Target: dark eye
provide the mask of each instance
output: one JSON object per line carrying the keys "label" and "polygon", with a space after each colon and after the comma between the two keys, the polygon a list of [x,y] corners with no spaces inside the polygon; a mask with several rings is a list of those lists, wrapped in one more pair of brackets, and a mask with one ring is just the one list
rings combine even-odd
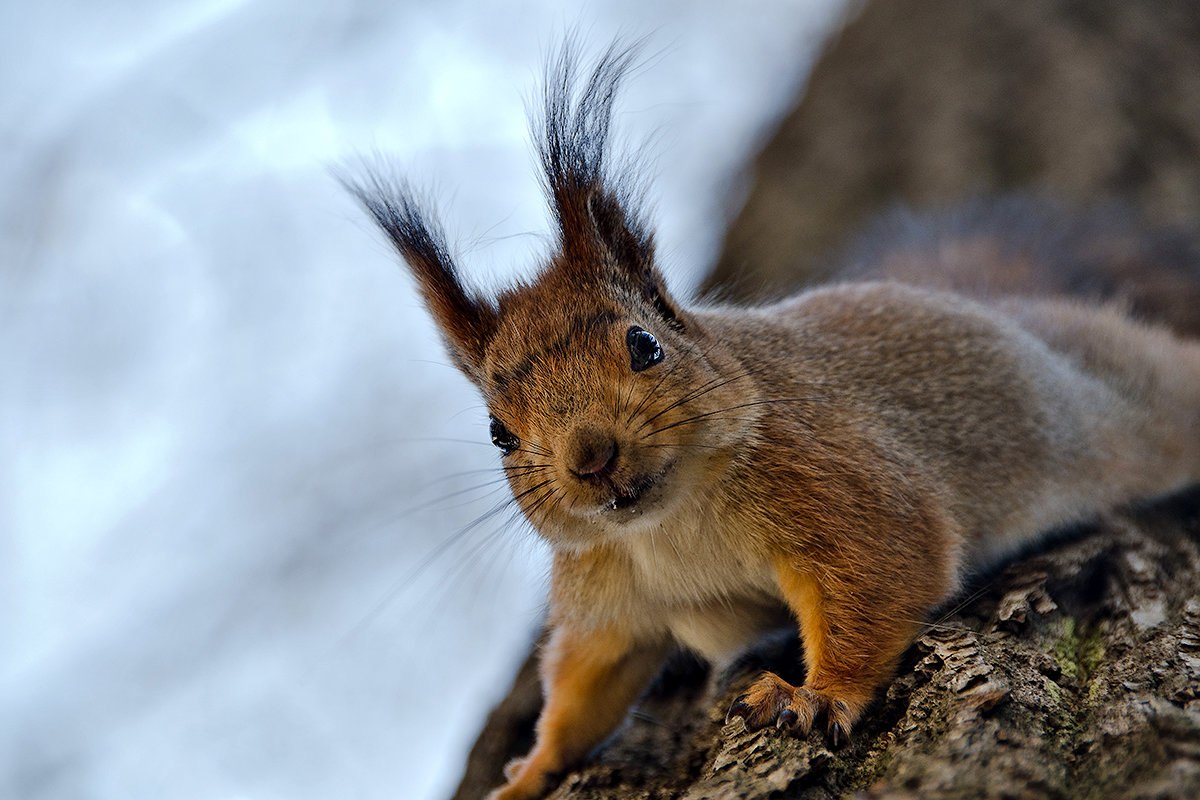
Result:
{"label": "dark eye", "polygon": [[657,340],[651,333],[637,326],[633,326],[628,330],[626,339],[631,358],[631,367],[636,372],[642,371],[662,361],[664,356],[663,351]]}
{"label": "dark eye", "polygon": [[504,455],[508,455],[517,450],[520,444],[519,438],[506,428],[506,426],[495,417],[491,415],[490,420],[490,432],[492,443],[501,450]]}

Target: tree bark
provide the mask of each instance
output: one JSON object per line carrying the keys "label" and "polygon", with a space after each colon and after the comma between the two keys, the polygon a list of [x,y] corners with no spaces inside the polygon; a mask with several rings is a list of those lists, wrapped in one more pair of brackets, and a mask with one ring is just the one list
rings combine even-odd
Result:
{"label": "tree bark", "polygon": [[728,232],[718,264],[702,287],[704,292],[739,299],[751,299],[829,277],[829,253],[841,247],[873,215],[896,204],[924,210],[1012,190],[1035,190],[1062,201],[1088,205],[1116,197],[1160,224],[1200,221],[1200,15],[1193,0],[890,0],[868,3],[827,46],[797,104],[752,164],[749,196]]}
{"label": "tree bark", "polygon": [[[1200,798],[1200,491],[1109,517],[1066,541],[983,580],[954,608],[934,616],[894,680],[866,714],[850,744],[834,751],[819,732],[802,740],[771,728],[748,734],[740,720],[724,724],[725,709],[764,667],[798,681],[799,648],[794,630],[779,631],[721,675],[682,654],[673,659],[621,731],[582,768],[567,775],[552,799],[671,798],[727,800],[858,795],[873,798]],[[511,693],[492,716],[470,757],[468,772],[454,798],[478,798],[500,782],[503,762],[525,751],[540,704],[532,655]]]}
{"label": "tree bark", "polygon": [[[614,798],[819,798],[852,795],[875,798],[1200,798],[1200,490],[1113,514],[982,579],[949,608],[934,613],[893,681],[868,710],[849,745],[835,750],[817,732],[803,740],[772,729],[749,734],[739,720],[724,724],[726,708],[764,667],[799,685],[802,662],[796,630],[780,631],[719,675],[686,654],[675,655],[619,732],[549,796],[555,800]],[[756,161],[754,185],[706,289],[741,298],[827,278],[826,259],[869,215],[897,202],[930,207],[997,190],[1034,189],[1070,203],[1122,196],[1154,222],[1200,219],[1200,18],[1189,0],[1137,3],[1061,0],[892,0],[867,4],[826,50],[801,101]],[[540,704],[535,646],[508,695],[492,713],[472,752],[454,800],[474,800],[501,782],[504,762],[527,751]]]}

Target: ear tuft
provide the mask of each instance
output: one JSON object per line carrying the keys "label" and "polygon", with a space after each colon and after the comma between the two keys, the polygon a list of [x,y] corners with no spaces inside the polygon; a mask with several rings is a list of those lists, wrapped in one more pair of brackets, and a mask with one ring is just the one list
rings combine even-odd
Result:
{"label": "ear tuft", "polygon": [[654,238],[642,218],[640,197],[644,194],[636,178],[638,164],[629,162],[613,167],[610,138],[613,108],[621,81],[636,62],[641,44],[625,47],[612,43],[584,78],[581,71],[575,41],[569,38],[554,57],[548,60],[544,84],[542,116],[534,120],[547,193],[558,226],[560,243],[567,268],[619,282],[646,301],[671,326],[681,330],[684,325],[654,268]]}
{"label": "ear tuft", "polygon": [[674,329],[683,330],[685,326],[665,288],[665,282],[654,266],[653,240],[652,235],[629,223],[623,208],[611,196],[597,192],[589,198],[587,206],[591,222],[603,253],[602,260],[611,270],[609,277],[625,285],[653,307],[654,311]]}
{"label": "ear tuft", "polygon": [[558,226],[561,246],[568,260],[591,264],[599,257],[598,244],[623,252],[632,249],[649,254],[653,241],[641,221],[638,208],[640,193],[631,164],[613,166],[610,133],[614,105],[622,79],[636,62],[639,44],[623,47],[614,41],[583,79],[575,40],[568,38],[556,55],[548,59],[544,81],[541,115],[533,120],[548,198]]}
{"label": "ear tuft", "polygon": [[611,194],[598,190],[589,195],[586,204],[589,220],[595,236],[603,249],[617,264],[631,266],[650,265],[653,260],[653,235],[642,229],[636,220],[631,220],[618,200]]}
{"label": "ear tuft", "polygon": [[493,304],[465,288],[450,255],[442,229],[432,217],[424,212],[411,187],[402,180],[385,178],[373,170],[365,170],[365,177],[358,180],[339,174],[339,180],[373,218],[411,269],[423,298],[441,331],[456,365],[478,386],[483,382],[482,369],[486,347],[497,326],[498,314]]}

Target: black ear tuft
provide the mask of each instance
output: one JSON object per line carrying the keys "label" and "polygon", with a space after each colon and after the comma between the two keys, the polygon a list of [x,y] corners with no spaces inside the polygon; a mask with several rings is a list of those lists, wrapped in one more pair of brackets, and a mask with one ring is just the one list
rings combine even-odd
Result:
{"label": "black ear tuft", "polygon": [[654,238],[642,219],[640,198],[642,194],[633,163],[613,164],[610,135],[613,107],[621,81],[636,62],[639,44],[625,47],[612,43],[583,80],[574,41],[569,38],[546,68],[542,115],[534,121],[548,197],[559,229],[559,239],[567,267],[615,280],[642,297],[671,326],[682,330],[683,324],[664,288],[662,278],[654,268]]}
{"label": "black ear tuft", "polygon": [[588,197],[586,207],[593,232],[604,252],[612,258],[615,263],[626,268],[649,267],[653,262],[653,236],[642,229],[636,220],[631,220],[621,203],[612,194],[596,190]]}
{"label": "black ear tuft", "polygon": [[569,38],[546,66],[541,116],[533,119],[548,196],[558,226],[563,253],[570,261],[593,262],[598,258],[598,245],[607,246],[617,256],[638,251],[644,258],[652,252],[652,238],[640,219],[637,187],[631,164],[621,167],[612,163],[610,132],[613,108],[621,81],[635,63],[639,49],[638,44],[623,48],[615,42],[605,51],[585,79],[581,80],[576,43]]}
{"label": "black ear tuft", "polygon": [[423,211],[410,186],[402,180],[387,180],[376,171],[367,169],[363,179],[357,180],[342,174],[338,175],[339,180],[373,218],[411,269],[426,304],[442,332],[452,356],[461,370],[478,385],[483,383],[482,369],[485,350],[497,326],[497,312],[493,304],[465,288],[451,257],[441,227]]}

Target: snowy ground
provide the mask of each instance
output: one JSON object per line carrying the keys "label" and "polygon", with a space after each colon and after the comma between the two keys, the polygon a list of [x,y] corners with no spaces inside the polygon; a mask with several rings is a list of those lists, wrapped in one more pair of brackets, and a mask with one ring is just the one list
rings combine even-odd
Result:
{"label": "snowy ground", "polygon": [[598,46],[615,34],[650,35],[647,64],[629,86],[619,123],[632,142],[649,141],[659,176],[653,191],[664,260],[676,286],[692,286],[712,260],[736,169],[799,82],[841,2],[528,2],[504,9],[465,2],[226,0],[51,2],[0,6],[0,798],[48,798],[429,798],[446,796],[486,709],[503,691],[540,615],[546,556],[526,531],[496,522],[455,534],[504,497],[503,487],[485,486],[496,463],[480,401],[447,362],[408,281],[376,234],[329,176],[329,167],[373,149],[391,154],[417,180],[434,186],[469,271],[487,284],[527,266],[545,245],[546,222],[526,135],[525,104],[545,53],[573,25]]}

